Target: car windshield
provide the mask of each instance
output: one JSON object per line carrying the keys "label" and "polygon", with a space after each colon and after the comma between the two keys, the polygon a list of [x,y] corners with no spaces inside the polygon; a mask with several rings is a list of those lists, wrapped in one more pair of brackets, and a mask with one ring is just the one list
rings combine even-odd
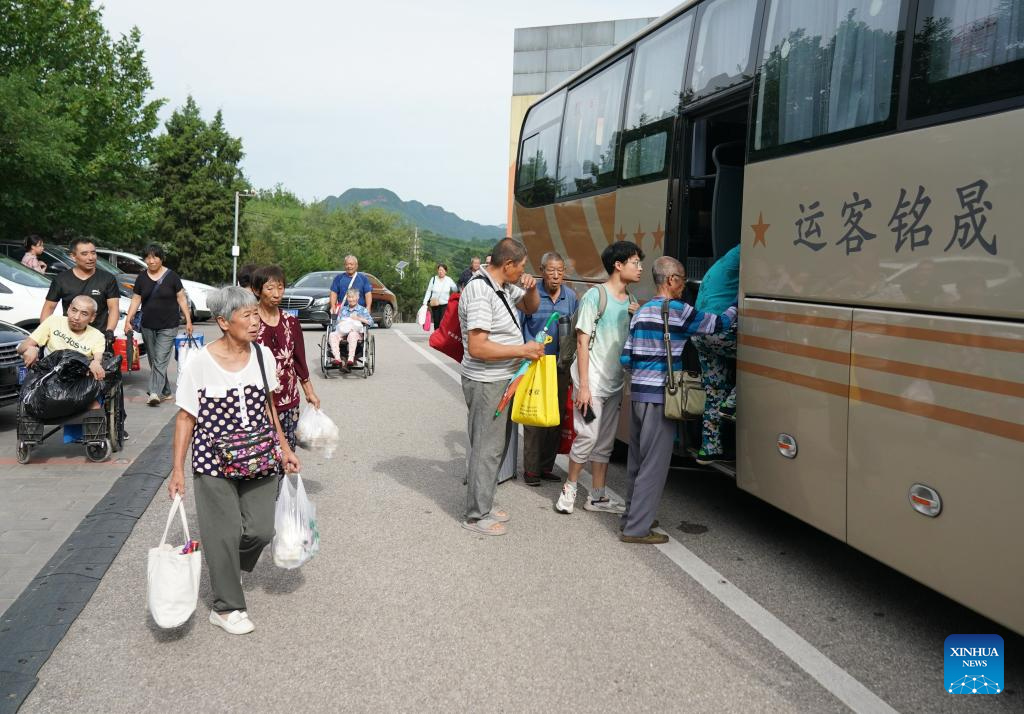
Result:
{"label": "car windshield", "polygon": [[305,275],[300,278],[294,283],[293,287],[300,288],[316,288],[329,289],[333,280],[337,273],[317,272]]}
{"label": "car windshield", "polygon": [[[123,272],[118,270],[115,266],[106,260],[97,256],[96,267],[116,276]],[[74,260],[69,251],[61,247],[55,247],[47,248],[68,261],[74,266]]]}
{"label": "car windshield", "polygon": [[41,274],[9,258],[0,256],[0,277],[18,284],[33,287],[49,288],[50,280],[45,277]]}

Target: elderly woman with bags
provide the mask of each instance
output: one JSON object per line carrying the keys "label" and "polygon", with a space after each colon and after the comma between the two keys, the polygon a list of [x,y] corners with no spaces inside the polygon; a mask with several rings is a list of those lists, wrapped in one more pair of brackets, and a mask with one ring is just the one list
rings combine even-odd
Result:
{"label": "elderly woman with bags", "polygon": [[209,622],[231,634],[247,634],[255,628],[248,615],[240,579],[242,570],[251,571],[273,536],[278,479],[282,471],[298,472],[301,465],[284,436],[271,396],[278,384],[273,353],[255,344],[260,324],[256,299],[247,288],[227,287],[210,294],[207,303],[223,335],[191,358],[188,369],[179,378],[176,401],[179,408],[174,435],[173,462],[168,491],[171,498],[185,492],[184,460],[190,445],[192,449],[192,467],[202,546],[208,568],[214,600]]}
{"label": "elderly woman with bags", "polygon": [[282,311],[280,305],[286,285],[284,273],[280,266],[273,265],[260,268],[251,275],[249,287],[258,300],[259,329],[256,342],[269,348],[274,355],[276,372],[281,388],[274,393],[274,403],[290,448],[294,449],[296,445],[296,432],[300,409],[300,386],[307,402],[318,410],[321,405],[310,380],[301,325],[296,317]]}

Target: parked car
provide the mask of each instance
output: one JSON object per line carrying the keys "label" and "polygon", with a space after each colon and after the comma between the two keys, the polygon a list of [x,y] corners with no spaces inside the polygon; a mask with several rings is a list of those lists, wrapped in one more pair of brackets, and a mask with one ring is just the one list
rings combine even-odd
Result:
{"label": "parked car", "polygon": [[[39,323],[39,316],[49,288],[51,279],[5,256],[0,256],[0,317],[6,322],[28,330],[34,329]],[[62,314],[62,305],[58,304],[56,312]]]}
{"label": "parked car", "polygon": [[[65,270],[74,267],[74,260],[67,249],[62,246],[46,243],[45,248],[40,258],[47,266],[46,274],[52,277]],[[0,255],[5,255],[20,264],[25,251],[24,243],[15,241],[0,241]],[[121,272],[112,264],[98,256],[97,261],[97,269],[102,270],[116,276]],[[126,289],[120,280],[118,283],[121,295],[130,299],[131,295],[130,289]]]}
{"label": "parked car", "polygon": [[[122,273],[134,276],[148,268],[141,256],[127,252],[104,248],[97,248],[98,255],[112,264]],[[216,289],[212,286],[182,278],[182,283],[192,308],[192,315],[194,322],[208,319],[211,314],[206,303],[208,292]]]}
{"label": "parked car", "polygon": [[[286,310],[296,310],[299,321],[319,323],[325,330],[330,323],[329,306],[330,286],[340,271],[316,271],[302,276],[285,290],[280,307]],[[379,327],[386,328],[391,327],[397,314],[397,297],[374,276],[368,273],[364,273],[372,285],[372,297],[371,314]]]}
{"label": "parked car", "polygon": [[18,401],[20,392],[20,380],[19,376],[23,361],[16,351],[18,345],[28,336],[29,332],[15,325],[0,321],[0,407],[14,403]]}
{"label": "parked car", "polygon": [[[30,331],[39,325],[39,318],[52,278],[47,274],[41,274],[5,256],[0,255],[0,314],[7,322]],[[131,301],[122,295],[119,299],[119,321],[115,331],[115,337],[124,337],[123,321]],[[55,309],[55,314],[63,314],[62,304],[58,302]],[[145,354],[145,348],[140,348],[140,354]],[[136,343],[141,342],[136,334]]]}

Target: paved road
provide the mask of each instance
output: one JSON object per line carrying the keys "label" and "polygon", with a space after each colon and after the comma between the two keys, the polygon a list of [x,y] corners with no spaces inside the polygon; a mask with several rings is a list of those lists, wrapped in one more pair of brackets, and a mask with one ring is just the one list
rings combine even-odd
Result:
{"label": "paved road", "polygon": [[[199,612],[177,631],[159,631],[145,614],[145,555],[161,532],[169,503],[158,493],[83,612],[40,673],[23,712],[144,711],[170,707],[203,711],[371,710],[620,711],[886,711],[1021,711],[1024,707],[1023,640],[738,491],[723,477],[689,471],[674,472],[659,517],[674,541],[665,549],[620,544],[614,517],[582,511],[568,517],[552,512],[557,486],[532,489],[515,480],[499,488],[499,500],[513,515],[508,537],[474,536],[456,526],[464,498],[465,406],[453,377],[411,345],[425,342],[422,331],[377,331],[379,371],[372,378],[316,379],[329,414],[342,426],[346,446],[329,461],[302,451],[307,487],[318,504],[323,550],[317,559],[295,572],[276,569],[267,557],[244,582],[255,634],[235,639],[206,623],[209,590],[204,576]],[[1007,691],[994,697],[950,696],[942,690],[942,641],[953,632],[1000,632],[1006,640]],[[613,465],[610,485],[622,491],[622,467]],[[314,350],[321,333],[309,331],[306,340]]]}

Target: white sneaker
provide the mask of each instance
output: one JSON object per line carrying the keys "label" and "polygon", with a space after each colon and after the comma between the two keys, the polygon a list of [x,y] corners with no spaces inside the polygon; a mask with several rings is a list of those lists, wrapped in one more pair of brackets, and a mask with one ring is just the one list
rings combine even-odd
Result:
{"label": "white sneaker", "polygon": [[567,481],[564,485],[561,493],[555,504],[555,510],[560,513],[569,514],[573,513],[577,487],[572,483]]}
{"label": "white sneaker", "polygon": [[625,511],[625,506],[623,503],[610,500],[607,496],[595,501],[588,498],[584,504],[584,509],[588,511],[600,512],[618,514],[623,514]]}
{"label": "white sneaker", "polygon": [[147,403],[150,406],[155,406],[159,405],[160,401],[160,396],[154,393],[149,393]]}
{"label": "white sneaker", "polygon": [[211,611],[209,619],[211,623],[223,629],[230,634],[239,635],[251,633],[255,628],[254,624],[249,620],[246,612],[235,610],[230,613],[226,618],[222,618],[216,611]]}

